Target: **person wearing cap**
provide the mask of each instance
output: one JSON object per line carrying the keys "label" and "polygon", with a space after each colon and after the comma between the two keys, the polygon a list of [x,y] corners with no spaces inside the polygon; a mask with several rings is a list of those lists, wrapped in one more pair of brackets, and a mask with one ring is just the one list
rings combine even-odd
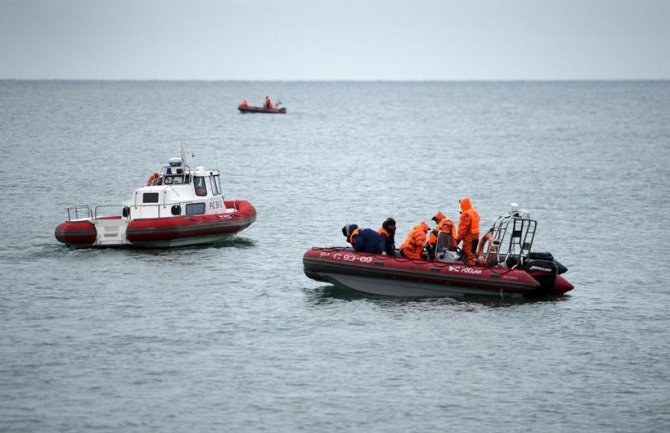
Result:
{"label": "person wearing cap", "polygon": [[347,224],[342,229],[342,233],[346,238],[348,243],[350,243],[356,252],[361,252],[377,254],[381,254],[383,251],[379,248],[378,235],[374,230],[367,228],[360,228],[355,224]]}
{"label": "person wearing cap", "polygon": [[429,259],[432,260],[435,258],[435,250],[438,239],[439,233],[445,233],[448,235],[446,247],[450,250],[456,250],[457,246],[456,240],[457,232],[454,223],[439,210],[431,219],[437,224],[436,228],[431,231],[428,241],[427,249],[429,254]]}
{"label": "person wearing cap", "polygon": [[427,236],[426,234],[430,228],[426,222],[423,221],[416,226],[415,225],[401,245],[400,252],[402,256],[412,259],[423,259],[424,255],[423,250],[426,245]]}
{"label": "person wearing cap", "polygon": [[267,109],[272,109],[274,108],[272,103],[269,97],[267,95],[265,98],[264,107]]}
{"label": "person wearing cap", "polygon": [[475,253],[476,253],[479,240],[479,223],[480,217],[478,212],[472,205],[471,201],[467,196],[459,200],[461,210],[461,214],[458,227],[457,237],[457,241],[462,242],[462,249],[465,256],[465,260],[468,265],[474,265],[476,258]]}
{"label": "person wearing cap", "polygon": [[381,254],[391,256],[395,256],[395,240],[396,222],[392,217],[388,217],[383,223],[381,227],[378,232],[378,246],[381,251]]}

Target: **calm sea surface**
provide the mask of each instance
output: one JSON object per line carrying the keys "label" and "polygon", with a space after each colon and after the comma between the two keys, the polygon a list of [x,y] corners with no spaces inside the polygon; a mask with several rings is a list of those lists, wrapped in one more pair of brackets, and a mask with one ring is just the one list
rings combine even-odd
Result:
{"label": "calm sea surface", "polygon": [[[577,432],[670,432],[670,230],[670,82],[313,83],[309,82],[38,82],[0,81],[0,168],[4,217],[0,234],[0,431],[15,432]],[[485,228],[515,200],[539,221],[535,249],[550,251],[567,267],[576,289],[563,299],[537,302],[461,302],[449,299],[403,300],[359,296],[304,277],[301,254],[312,245],[345,245],[340,229],[346,222],[376,229],[388,215],[398,220],[398,244],[412,226],[441,210],[455,219],[459,198],[470,195]],[[247,199],[257,207],[258,220],[247,230],[220,245],[172,250],[71,250],[54,240],[54,227],[66,218],[65,207],[77,204],[122,204],[151,173],[179,153],[181,141],[195,164],[221,169],[226,198]],[[258,106],[266,95],[284,102],[288,116],[239,115],[235,107],[243,98]]]}

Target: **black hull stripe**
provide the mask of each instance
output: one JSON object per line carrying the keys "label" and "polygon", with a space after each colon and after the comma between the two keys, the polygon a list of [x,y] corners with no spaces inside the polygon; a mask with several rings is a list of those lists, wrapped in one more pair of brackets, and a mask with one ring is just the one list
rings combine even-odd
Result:
{"label": "black hull stripe", "polygon": [[77,237],[92,236],[96,236],[97,232],[94,230],[90,231],[56,231],[55,234],[56,236],[67,237]]}

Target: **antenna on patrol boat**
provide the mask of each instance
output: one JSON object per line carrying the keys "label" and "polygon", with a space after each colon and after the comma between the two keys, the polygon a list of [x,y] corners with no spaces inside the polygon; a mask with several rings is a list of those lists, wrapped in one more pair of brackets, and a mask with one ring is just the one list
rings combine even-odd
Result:
{"label": "antenna on patrol boat", "polygon": [[183,142],[180,138],[181,157],[183,164],[186,164],[186,159],[184,149]]}

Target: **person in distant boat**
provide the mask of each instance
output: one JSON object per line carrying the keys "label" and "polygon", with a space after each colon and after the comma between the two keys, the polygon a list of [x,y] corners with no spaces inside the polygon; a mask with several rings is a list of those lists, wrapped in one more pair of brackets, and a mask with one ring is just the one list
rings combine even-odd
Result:
{"label": "person in distant boat", "polygon": [[383,223],[381,228],[379,229],[378,234],[379,249],[381,250],[381,255],[395,256],[395,240],[396,222],[392,217],[388,217]]}
{"label": "person in distant boat", "polygon": [[243,108],[248,108],[249,106],[247,100],[243,100],[240,104],[240,107]]}
{"label": "person in distant boat", "polygon": [[269,97],[267,96],[265,97],[264,108],[269,109],[271,109],[270,110],[274,108],[273,104]]}
{"label": "person in distant boat", "polygon": [[467,197],[463,197],[459,202],[461,210],[461,214],[458,227],[457,240],[458,241],[462,242],[462,249],[465,256],[465,260],[468,265],[475,265],[476,253],[479,240],[479,226],[480,216],[476,209],[472,206],[471,200]]}
{"label": "person in distant boat", "polygon": [[383,251],[379,248],[378,235],[374,230],[367,228],[360,228],[355,224],[347,224],[342,229],[342,233],[346,238],[348,243],[350,243],[356,252],[361,252],[379,254]]}
{"label": "person in distant boat", "polygon": [[430,233],[427,247],[429,260],[434,260],[436,252],[436,246],[440,233],[445,233],[448,237],[446,248],[454,252],[457,248],[456,240],[457,234],[456,228],[452,220],[444,216],[443,212],[439,211],[431,218],[438,225]]}
{"label": "person in distant boat", "polygon": [[400,246],[400,252],[402,256],[412,259],[425,259],[424,248],[427,242],[427,233],[430,228],[426,222],[423,221],[414,227]]}

